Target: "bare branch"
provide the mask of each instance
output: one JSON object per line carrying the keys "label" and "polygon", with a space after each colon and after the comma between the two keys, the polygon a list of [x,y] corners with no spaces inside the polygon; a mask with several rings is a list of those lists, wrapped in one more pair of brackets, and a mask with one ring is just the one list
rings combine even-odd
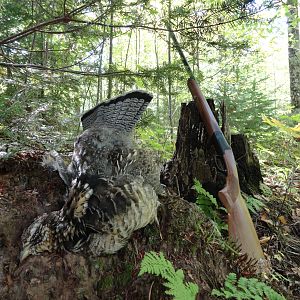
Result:
{"label": "bare branch", "polygon": [[20,64],[14,63],[0,62],[0,66],[6,67],[10,67],[28,69],[34,69],[47,71],[54,72],[60,72],[76,74],[76,75],[91,76],[99,77],[99,76],[103,77],[114,76],[125,76],[123,75],[130,76],[149,76],[149,71],[145,72],[139,72],[135,73],[130,71],[124,71],[108,72],[100,74],[100,76],[98,72],[88,72],[77,70],[72,70],[60,68],[59,69],[55,68],[46,67],[41,65],[29,64]]}
{"label": "bare branch", "polygon": [[96,2],[96,0],[92,1],[77,8],[76,8],[68,14],[64,14],[64,15],[38,24],[27,29],[14,35],[8,37],[2,40],[0,40],[0,45],[7,44],[13,42],[29,35],[35,32],[40,30],[44,27],[46,26],[53,25],[61,23],[69,23],[75,15]]}
{"label": "bare branch", "polygon": [[88,26],[89,25],[85,25],[83,26],[78,27],[68,30],[62,31],[58,31],[38,30],[38,32],[49,34],[64,34],[71,33],[79,31]]}
{"label": "bare branch", "polygon": [[[25,48],[9,46],[7,45],[2,45],[1,47],[0,45],[1,49],[3,47],[10,49],[12,49],[20,51],[25,51],[29,53],[37,53],[45,51],[43,50],[30,50]],[[49,49],[46,51],[51,52],[57,52],[68,51],[71,49],[69,48],[63,48],[59,49]]]}
{"label": "bare branch", "polygon": [[23,31],[11,36],[4,39],[0,41],[0,45],[7,44],[15,41],[21,38],[25,37],[46,26],[61,23],[67,23],[71,21],[71,18],[68,16],[62,16],[64,17],[60,17],[44,22],[31,27]]}

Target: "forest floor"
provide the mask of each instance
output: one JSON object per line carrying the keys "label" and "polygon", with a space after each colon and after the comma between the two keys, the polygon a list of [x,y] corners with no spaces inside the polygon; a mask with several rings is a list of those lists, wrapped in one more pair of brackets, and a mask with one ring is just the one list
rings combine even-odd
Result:
{"label": "forest floor", "polygon": [[283,286],[291,298],[300,299],[300,169],[297,169],[289,180],[284,184],[277,179],[276,175],[265,172],[264,181],[264,195],[254,195],[258,198],[260,198],[265,205],[259,213],[253,216],[258,234],[266,257],[270,260],[272,267],[272,271],[271,275],[273,279],[279,286]]}
{"label": "forest floor", "polygon": [[[23,231],[37,215],[58,209],[62,206],[61,200],[65,189],[57,174],[44,169],[40,164],[43,153],[38,151],[25,151],[0,160],[0,299],[149,299],[169,299],[165,295],[161,280],[148,275],[141,278],[137,276],[143,254],[151,250],[164,252],[166,257],[171,260],[176,268],[182,268],[188,281],[194,281],[200,288],[199,299],[216,299],[210,295],[212,288],[219,288],[230,271],[247,277],[247,271],[236,264],[236,260],[221,251],[217,243],[206,245],[207,239],[211,232],[211,227],[194,205],[176,196],[159,200],[165,208],[159,213],[160,223],[160,231],[153,225],[138,232],[129,244],[116,255],[97,259],[93,259],[80,255],[66,254],[62,258],[58,255],[46,255],[29,259],[22,267],[17,264],[21,245],[20,238]],[[264,193],[256,196],[264,205],[259,212],[252,216],[266,257],[270,260],[273,272],[264,275],[263,280],[288,299],[300,299],[300,224],[299,191],[286,192],[290,190],[277,183],[274,176],[264,177]],[[202,228],[195,229],[199,221]]]}

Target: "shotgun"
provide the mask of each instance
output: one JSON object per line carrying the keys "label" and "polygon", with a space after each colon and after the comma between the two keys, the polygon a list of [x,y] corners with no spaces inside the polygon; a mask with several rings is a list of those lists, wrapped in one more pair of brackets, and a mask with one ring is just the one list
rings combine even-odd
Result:
{"label": "shotgun", "polygon": [[167,26],[174,45],[179,54],[187,72],[190,77],[187,82],[188,87],[192,95],[209,136],[215,147],[218,154],[222,156],[224,160],[227,174],[225,187],[217,193],[228,214],[228,224],[229,238],[241,246],[241,252],[257,262],[257,267],[258,271],[267,271],[267,261],[266,261],[256,232],[246,204],[241,195],[238,174],[235,159],[231,148],[227,142],[210,108],[197,83],[191,69],[179,44],[175,35],[170,26]]}

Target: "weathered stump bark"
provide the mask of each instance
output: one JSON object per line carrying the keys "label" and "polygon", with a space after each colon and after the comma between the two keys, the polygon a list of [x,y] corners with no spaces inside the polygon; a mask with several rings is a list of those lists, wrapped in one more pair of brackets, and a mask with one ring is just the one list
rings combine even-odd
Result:
{"label": "weathered stump bark", "polygon": [[235,134],[231,136],[231,146],[236,159],[241,189],[248,194],[260,194],[260,185],[263,181],[258,158],[255,155],[251,149],[250,145],[245,135],[241,134]]}
{"label": "weathered stump bark", "polygon": [[[224,187],[226,179],[225,167],[222,158],[218,156],[213,145],[210,141],[194,101],[187,104],[182,104],[176,144],[176,149],[173,157],[166,165],[161,177],[163,183],[174,190],[183,198],[190,201],[195,201],[195,192],[192,188],[194,184],[194,179],[198,179],[202,184],[204,188],[216,197],[219,190]],[[236,158],[238,171],[240,179],[241,190],[248,194],[255,193],[259,193],[259,185],[262,181],[262,177],[258,160],[251,150],[247,139],[243,134],[229,136],[233,151]],[[218,120],[218,114],[215,108],[213,101],[209,100],[208,102],[217,120]],[[227,128],[226,120],[226,116],[222,116],[222,128]],[[224,136],[228,135],[228,131]]]}

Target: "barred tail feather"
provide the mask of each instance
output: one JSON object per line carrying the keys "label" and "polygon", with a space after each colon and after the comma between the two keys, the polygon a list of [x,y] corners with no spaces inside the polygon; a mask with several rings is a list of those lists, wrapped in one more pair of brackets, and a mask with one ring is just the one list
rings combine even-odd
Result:
{"label": "barred tail feather", "polygon": [[81,119],[84,131],[85,130],[91,127],[99,127],[104,126],[119,130],[131,131],[154,96],[144,91],[136,90],[127,93],[111,99],[107,102],[100,103],[95,107],[85,113],[84,114]]}

